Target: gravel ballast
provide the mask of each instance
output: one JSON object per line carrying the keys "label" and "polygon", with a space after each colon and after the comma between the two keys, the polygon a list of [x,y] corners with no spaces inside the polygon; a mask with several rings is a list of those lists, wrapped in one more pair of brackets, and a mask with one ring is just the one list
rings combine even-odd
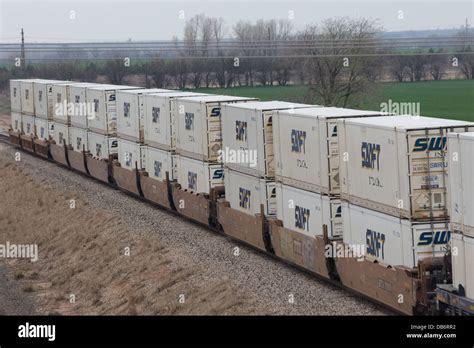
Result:
{"label": "gravel ballast", "polygon": [[[122,219],[133,228],[134,239],[139,240],[145,239],[152,235],[158,238],[161,246],[169,250],[167,256],[182,267],[191,269],[195,272],[199,272],[199,276],[191,278],[191,282],[223,281],[227,282],[244,294],[242,301],[251,301],[253,308],[248,314],[328,315],[380,315],[392,314],[379,306],[345,290],[334,287],[326,282],[278,261],[200,226],[84,176],[52,163],[21,152],[21,160],[15,164],[36,181],[43,183],[67,196],[73,196],[76,201],[83,202],[93,208],[103,210]],[[0,157],[13,162],[15,153],[20,150],[0,142]],[[208,301],[214,301],[212,292],[210,292]],[[190,287],[201,285],[190,283]]]}

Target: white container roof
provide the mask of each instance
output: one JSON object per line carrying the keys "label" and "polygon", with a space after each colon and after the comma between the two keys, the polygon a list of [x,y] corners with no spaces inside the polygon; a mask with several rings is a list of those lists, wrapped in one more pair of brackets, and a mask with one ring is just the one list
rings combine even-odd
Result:
{"label": "white container roof", "polygon": [[345,124],[357,125],[376,128],[395,129],[402,129],[409,130],[429,128],[450,127],[474,126],[474,123],[465,121],[454,120],[419,116],[403,115],[399,116],[385,116],[379,117],[357,118],[344,120]]}
{"label": "white container roof", "polygon": [[229,106],[239,108],[245,109],[260,110],[264,111],[265,110],[288,109],[295,108],[304,108],[313,107],[313,105],[304,104],[287,102],[281,101],[255,101],[257,102],[237,103],[233,104],[229,104]]}

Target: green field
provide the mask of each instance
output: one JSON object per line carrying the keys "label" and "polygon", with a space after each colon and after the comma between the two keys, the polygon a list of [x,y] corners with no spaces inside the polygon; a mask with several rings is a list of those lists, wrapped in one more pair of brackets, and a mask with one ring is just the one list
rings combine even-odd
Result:
{"label": "green field", "polygon": [[[401,103],[407,103],[416,102],[420,103],[420,114],[424,116],[439,117],[471,121],[474,121],[474,80],[448,80],[444,81],[409,82],[401,83],[377,83],[372,92],[354,108],[369,110],[380,110],[380,103],[389,101]],[[295,102],[304,102],[308,91],[308,86],[265,86],[263,87],[249,87],[219,88],[203,88],[199,89],[200,92],[241,96],[252,97],[257,97],[263,100],[281,100]]]}

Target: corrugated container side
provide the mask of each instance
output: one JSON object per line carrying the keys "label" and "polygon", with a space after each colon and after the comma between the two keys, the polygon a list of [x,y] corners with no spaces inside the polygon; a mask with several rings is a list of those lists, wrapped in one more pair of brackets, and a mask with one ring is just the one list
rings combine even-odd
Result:
{"label": "corrugated container side", "polygon": [[92,113],[94,109],[94,105],[92,103],[88,103],[87,98],[87,89],[90,88],[100,86],[100,84],[92,83],[82,83],[78,84],[71,84],[68,89],[68,100],[74,111],[72,116],[70,114],[70,122],[72,126],[81,128],[86,129],[88,128],[88,118]]}
{"label": "corrugated container side", "polygon": [[27,115],[22,115],[22,120],[23,126],[22,126],[24,135],[33,136],[35,135],[35,117]]}
{"label": "corrugated container side", "polygon": [[453,230],[461,232],[474,238],[474,163],[473,159],[474,149],[474,133],[466,133],[462,134],[456,133],[450,133],[448,136],[448,155],[449,167],[448,174],[449,188],[450,216]]}
{"label": "corrugated container side", "polygon": [[299,109],[290,112],[286,110],[274,111],[273,122],[275,154],[275,173],[276,179],[288,185],[315,192],[336,195],[340,195],[339,154],[339,135],[337,127],[337,119],[358,118],[388,116],[379,112],[355,110],[343,108],[314,106],[316,107]]}
{"label": "corrugated container side", "polygon": [[22,133],[21,132],[23,131],[22,126],[22,117],[21,113],[12,111],[11,114],[11,127],[13,131]]}
{"label": "corrugated container side", "polygon": [[[190,157],[201,160],[212,161],[218,161],[220,157],[219,151],[221,150],[222,146],[221,107],[223,104],[242,103],[256,100],[251,98],[245,99],[238,97],[230,97],[216,95],[214,98],[211,96],[205,96],[201,98],[177,98],[172,101],[175,105],[174,110],[178,110],[175,115],[176,133],[176,151],[181,154]],[[228,100],[222,100],[224,97]]]}
{"label": "corrugated container side", "polygon": [[118,139],[114,136],[110,136],[90,131],[88,131],[87,136],[88,150],[94,158],[99,159],[110,159],[108,157],[118,153]]}
{"label": "corrugated container side", "polygon": [[70,144],[73,148],[74,151],[80,152],[85,151],[89,148],[88,143],[88,137],[87,130],[83,128],[71,126],[70,129]]}
{"label": "corrugated container side", "polygon": [[251,215],[260,214],[260,207],[263,203],[265,215],[274,216],[277,214],[277,200],[276,185],[274,181],[270,181],[226,168],[224,176],[226,200],[230,203],[231,208]]}
{"label": "corrugated container side", "polygon": [[183,156],[177,154],[176,159],[177,181],[181,186],[182,189],[189,190],[195,193],[210,193],[210,189],[214,187],[224,186],[224,171],[221,164],[213,164],[197,160]]}
{"label": "corrugated container side", "polygon": [[[240,103],[236,104],[223,104],[222,111],[223,151],[229,156],[230,160],[224,159],[225,163],[229,168],[252,175],[263,176],[270,178],[275,176],[274,165],[273,122],[273,110],[295,109],[311,107],[311,105],[298,104],[278,102],[260,102],[262,103],[248,103],[249,107],[239,107]],[[258,109],[259,106],[269,109]],[[234,156],[235,160],[234,162],[230,156]]]}
{"label": "corrugated container side", "polygon": [[140,87],[122,86],[102,86],[100,87],[92,87],[87,89],[86,94],[87,103],[92,106],[93,114],[88,116],[88,128],[93,131],[98,133],[112,135],[116,135],[117,127],[117,109],[116,94],[118,90],[132,90],[141,89]]}
{"label": "corrugated container side", "polygon": [[21,110],[23,114],[28,115],[34,115],[35,113],[34,101],[33,80],[22,80],[20,81],[21,93]]}
{"label": "corrugated container side", "polygon": [[53,85],[67,83],[66,81],[52,80],[35,80],[33,83],[34,98],[35,110],[35,117],[40,118],[52,120],[53,118],[54,107],[53,96]]}
{"label": "corrugated container side", "polygon": [[52,137],[53,140],[55,141],[56,145],[64,145],[64,141],[68,146],[70,143],[70,128],[69,126],[62,123],[54,122],[54,131]]}
{"label": "corrugated container side", "polygon": [[426,223],[415,223],[405,219],[401,219],[393,216],[350,204],[342,201],[343,235],[344,243],[355,247],[361,247],[365,252],[366,257],[377,260],[382,263],[394,266],[398,265],[412,268],[417,266],[419,260],[434,257],[442,257],[446,254],[451,235],[448,222]]}
{"label": "corrugated container side", "polygon": [[275,173],[277,180],[282,181],[283,183],[318,193],[329,193],[329,181],[328,174],[324,175],[323,167],[327,159],[327,145],[325,143],[327,138],[325,130],[320,128],[321,123],[317,118],[303,117],[296,114],[286,114],[280,111],[275,111],[273,119],[275,158]]}
{"label": "corrugated container side", "polygon": [[144,146],[138,143],[118,138],[118,160],[122,168],[132,170],[137,168],[140,170],[146,168],[146,160],[145,155]]}
{"label": "corrugated container side", "polygon": [[21,105],[21,85],[20,80],[10,80],[10,102],[11,102],[10,106],[12,111],[21,113],[22,110]]}
{"label": "corrugated container side", "polygon": [[205,95],[200,93],[185,92],[179,91],[175,91],[167,93],[149,94],[144,96],[144,142],[145,144],[164,149],[174,149],[176,140],[175,131],[173,127],[174,121],[173,99],[181,97],[200,96]]}
{"label": "corrugated container side", "polygon": [[[396,216],[420,220],[428,220],[432,219],[443,220],[449,217],[447,209],[447,159],[445,155],[446,135],[446,129],[442,127],[437,128],[415,129],[372,127],[365,125],[347,123],[343,120],[339,120],[340,144],[340,152],[341,198],[355,204]],[[455,129],[464,130],[468,127],[451,127]]]}
{"label": "corrugated container side", "polygon": [[323,225],[327,225],[329,237],[342,237],[341,201],[337,199],[331,199],[327,196],[293,187],[284,184],[276,183],[277,209],[277,218],[283,221],[284,227],[301,233],[311,237],[315,237],[323,234]]}
{"label": "corrugated container side", "polygon": [[155,179],[159,181],[166,181],[166,172],[170,173],[169,174],[169,179],[172,180],[176,179],[177,174],[176,169],[176,156],[172,152],[159,149],[149,146],[145,146],[145,150],[146,164],[145,169],[148,173],[149,177]]}
{"label": "corrugated container side", "polygon": [[474,299],[474,238],[470,238],[470,236],[463,236],[464,244],[465,257],[466,273],[466,296],[469,298]]}
{"label": "corrugated container side", "polygon": [[145,113],[144,108],[144,99],[147,94],[156,93],[162,93],[171,92],[170,90],[160,89],[142,89],[139,93],[133,90],[131,91],[123,90],[118,90],[116,95],[117,101],[117,132],[118,136],[126,140],[142,142],[144,141],[144,124],[145,122],[144,117]]}
{"label": "corrugated container side", "polygon": [[46,119],[39,118],[35,118],[35,122],[36,136],[38,139],[45,140],[49,140],[50,135],[52,135],[53,122]]}
{"label": "corrugated container side", "polygon": [[68,107],[67,107],[69,100],[68,96],[69,90],[69,84],[65,83],[66,84],[60,84],[52,85],[52,93],[51,97],[53,114],[53,120],[57,123],[70,124],[70,120],[68,112]]}

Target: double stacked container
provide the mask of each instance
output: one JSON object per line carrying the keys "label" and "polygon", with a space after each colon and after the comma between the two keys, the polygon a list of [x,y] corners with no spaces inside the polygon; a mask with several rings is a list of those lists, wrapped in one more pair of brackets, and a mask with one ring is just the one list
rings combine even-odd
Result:
{"label": "double stacked container", "polygon": [[274,112],[278,110],[288,110],[291,114],[302,108],[307,108],[311,105],[298,104],[276,101],[253,102],[224,105],[222,112],[222,131],[223,135],[222,152],[222,158],[225,168],[225,183],[226,199],[230,204],[231,208],[252,215],[260,213],[263,204],[265,215],[272,216],[277,215],[277,194],[275,181],[273,127]]}
{"label": "double stacked container", "polygon": [[463,288],[466,297],[474,300],[474,133],[448,133],[449,193],[450,212],[452,233],[452,254],[453,286],[462,294],[461,288]]}
{"label": "double stacked container", "polygon": [[342,222],[339,183],[339,141],[337,123],[337,119],[342,119],[386,116],[383,113],[331,107],[315,107],[303,109],[274,111],[273,126],[275,169],[275,175],[277,183],[277,218],[283,221],[283,226],[290,229],[313,237],[322,234],[322,227],[325,223],[328,227],[329,237],[337,238],[342,236]]}
{"label": "double stacked container", "polygon": [[183,189],[198,193],[209,193],[213,187],[224,187],[224,170],[221,157],[222,141],[222,132],[221,113],[223,105],[240,105],[258,100],[254,98],[214,95],[206,95],[175,98],[172,102],[173,106],[176,141],[176,154],[177,181]]}
{"label": "double stacked container", "polygon": [[119,161],[122,167],[130,170],[137,169],[145,169],[146,165],[146,148],[143,144],[144,140],[145,116],[144,100],[146,95],[151,94],[157,94],[171,92],[170,90],[162,89],[136,89],[134,90],[118,90],[116,95],[117,111],[117,123],[118,153]]}
{"label": "double stacked container", "polygon": [[176,168],[177,162],[175,150],[176,144],[175,120],[174,117],[176,113],[173,109],[175,105],[172,100],[182,97],[197,97],[206,95],[207,94],[189,92],[175,91],[160,93],[153,93],[144,95],[144,133],[143,131],[145,157],[149,160],[145,162],[145,170],[152,179],[162,182],[166,180],[166,173],[168,172],[170,181],[177,179],[177,173]]}
{"label": "double stacked container", "polygon": [[[50,98],[52,110],[52,118],[54,122],[54,131],[52,138],[57,145],[71,145],[77,151],[87,150],[87,132],[79,119],[82,120],[87,118],[86,101],[77,99],[78,97],[77,93],[71,93],[71,89],[75,90],[80,89],[84,90],[88,87],[96,85],[91,83],[71,82],[66,82],[59,84],[54,84],[51,89],[51,96]],[[71,126],[73,121],[78,122],[82,127]],[[78,137],[80,140],[80,148],[77,150]]]}
{"label": "double stacked container", "polygon": [[19,133],[45,141],[49,140],[54,126],[52,121],[54,109],[54,104],[52,98],[52,87],[59,84],[68,83],[65,81],[34,79],[27,79],[25,80],[11,80],[10,83],[12,130]]}
{"label": "double stacked container", "polygon": [[54,136],[54,127],[53,116],[56,109],[56,104],[53,98],[53,86],[59,85],[67,83],[66,81],[48,80],[35,80],[33,83],[33,87],[35,111],[35,122],[36,138],[45,141],[47,141]]}
{"label": "double stacked container", "polygon": [[97,86],[87,87],[86,92],[86,97],[87,105],[91,105],[90,112],[87,118],[88,129],[87,133],[88,143],[88,150],[93,157],[97,159],[104,159],[108,160],[111,156],[116,156],[118,152],[117,127],[117,110],[116,95],[117,91],[128,90],[133,90],[142,89],[139,87],[107,85],[101,85]]}
{"label": "double stacked container", "polygon": [[412,268],[416,266],[419,260],[429,257],[442,257],[447,252],[450,235],[447,190],[449,163],[447,156],[447,132],[466,132],[474,130],[474,124],[466,122],[415,116],[384,117],[338,120],[340,155],[340,189],[343,202],[342,214],[345,244],[354,245],[365,245],[366,254],[379,261],[392,265],[400,265]]}
{"label": "double stacked container", "polygon": [[76,84],[70,84],[67,88],[68,103],[70,107],[67,116],[70,126],[69,130],[70,144],[73,150],[77,152],[89,151],[88,136],[88,121],[94,114],[94,105],[87,101],[87,94],[88,88],[103,86],[103,85],[91,83],[80,83]]}

